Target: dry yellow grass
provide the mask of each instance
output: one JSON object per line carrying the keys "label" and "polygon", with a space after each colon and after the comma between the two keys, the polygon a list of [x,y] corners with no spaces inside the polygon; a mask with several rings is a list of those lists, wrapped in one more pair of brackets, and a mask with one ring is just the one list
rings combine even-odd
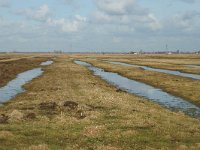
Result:
{"label": "dry yellow grass", "polygon": [[[23,117],[21,121],[9,119],[7,124],[0,124],[0,131],[8,131],[12,133],[13,138],[4,138],[4,140],[0,140],[1,149],[50,149],[54,150],[77,149],[81,149],[85,150],[92,149],[118,150],[123,149],[129,150],[134,149],[176,149],[183,145],[190,147],[195,147],[200,141],[200,120],[188,117],[181,113],[175,113],[163,108],[156,104],[146,101],[146,100],[124,92],[116,92],[116,89],[105,82],[98,77],[93,76],[91,72],[81,66],[74,64],[68,56],[60,56],[55,59],[55,64],[44,68],[44,74],[40,77],[35,79],[30,83],[25,86],[27,92],[19,95],[4,106],[0,108],[0,114],[10,115],[15,110],[20,112],[25,116],[30,113],[34,113],[37,118],[28,119]],[[78,107],[72,107],[64,106],[66,101],[78,103]]]}

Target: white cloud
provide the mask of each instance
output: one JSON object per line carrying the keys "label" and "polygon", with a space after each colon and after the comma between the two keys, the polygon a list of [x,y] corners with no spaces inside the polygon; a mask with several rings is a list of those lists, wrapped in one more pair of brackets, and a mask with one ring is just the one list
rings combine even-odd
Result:
{"label": "white cloud", "polygon": [[149,22],[149,27],[153,30],[157,30],[162,28],[162,26],[158,19],[152,14],[148,14],[147,19]]}
{"label": "white cloud", "polygon": [[[167,26],[170,26],[172,31],[172,29],[175,31],[180,31],[178,32],[183,31],[181,32],[187,31],[185,32],[199,31],[199,21],[197,21],[200,16],[200,12],[194,11],[190,11],[188,12],[187,12],[183,14],[177,14],[173,16],[173,17],[169,19],[167,23],[164,24]],[[166,28],[168,27],[164,27]]]}
{"label": "white cloud", "polygon": [[[200,33],[199,27],[200,21],[200,13],[196,11],[185,12],[193,9],[193,5],[181,4],[189,8],[181,10],[175,10],[170,7],[169,11],[173,10],[169,16],[157,14],[157,10],[153,12],[150,7],[142,5],[147,3],[139,3],[139,0],[93,0],[95,6],[88,6],[93,8],[87,11],[84,6],[80,9],[76,9],[83,2],[72,0],[60,0],[58,7],[51,4],[47,0],[45,4],[37,8],[31,4],[28,4],[30,8],[26,8],[27,4],[19,7],[24,9],[14,14],[15,10],[20,8],[15,5],[9,9],[5,8],[0,10],[2,15],[6,14],[2,19],[0,16],[0,44],[5,50],[10,49],[23,50],[28,51],[27,47],[33,50],[46,50],[61,49],[82,51],[87,50],[112,51],[121,50],[139,49],[162,50],[167,41],[171,46],[174,42],[174,48],[180,48],[200,47],[198,40]],[[7,7],[9,3],[2,3],[10,0],[0,0],[0,6]],[[188,3],[193,3],[193,0],[177,0],[176,3],[178,2],[184,1]],[[85,17],[79,15],[73,15],[75,14],[83,14],[89,16]],[[176,11],[177,15],[171,14]],[[16,15],[25,16],[23,17],[17,17]],[[154,1],[152,5],[156,5]]]}
{"label": "white cloud", "polygon": [[80,28],[85,21],[86,23],[86,18],[79,15],[77,15],[72,19],[65,18],[55,19],[50,11],[50,10],[47,4],[43,5],[39,8],[35,10],[33,9],[26,9],[18,11],[17,14],[23,15],[27,17],[27,18],[35,21],[39,21],[41,23],[46,24],[50,27],[56,27],[60,29],[61,31],[66,32],[77,32]]}
{"label": "white cloud", "polygon": [[45,4],[43,5],[38,9],[36,10],[28,8],[23,10],[20,10],[16,13],[18,14],[26,16],[27,18],[39,21],[45,21],[50,17],[50,13],[48,5]]}
{"label": "white cloud", "polygon": [[49,9],[48,5],[44,5],[40,7],[33,15],[34,18],[37,19],[44,19],[48,17],[49,13]]}
{"label": "white cloud", "polygon": [[47,21],[47,23],[51,26],[57,26],[61,28],[63,32],[77,32],[83,23],[86,22],[86,18],[84,17],[79,16],[81,15],[76,15],[74,19],[72,20],[68,20],[63,18],[61,19],[55,19],[49,18]]}
{"label": "white cloud", "polygon": [[121,26],[122,24],[125,25],[130,28],[136,28],[134,29],[141,28],[139,29],[143,28],[154,31],[162,28],[161,22],[159,20],[155,15],[151,13],[146,9],[143,8],[139,6],[136,0],[95,0],[98,10],[94,13],[92,21],[97,23],[106,24],[113,24],[114,26],[118,25]]}
{"label": "white cloud", "polygon": [[126,14],[129,10],[132,5],[134,5],[135,1],[136,0],[95,0],[98,8],[102,11],[110,14]]}

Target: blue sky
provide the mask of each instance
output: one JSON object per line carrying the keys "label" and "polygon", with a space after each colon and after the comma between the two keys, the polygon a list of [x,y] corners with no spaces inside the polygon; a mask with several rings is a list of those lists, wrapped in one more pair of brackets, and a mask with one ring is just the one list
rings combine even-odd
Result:
{"label": "blue sky", "polygon": [[200,50],[200,8],[200,1],[194,0],[123,0],[42,0],[38,1],[32,0],[0,0],[0,51],[45,51],[62,50],[68,52],[103,52],[122,52],[137,51],[141,50],[146,51],[165,51],[165,45],[168,44],[169,50],[193,51]]}

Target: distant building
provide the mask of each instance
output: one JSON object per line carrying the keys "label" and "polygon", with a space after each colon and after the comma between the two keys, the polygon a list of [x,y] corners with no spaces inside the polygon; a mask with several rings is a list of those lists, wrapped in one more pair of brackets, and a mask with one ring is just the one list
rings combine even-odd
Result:
{"label": "distant building", "polygon": [[54,50],[54,53],[63,53],[62,50]]}
{"label": "distant building", "polygon": [[168,52],[169,55],[173,54],[171,53],[173,52]]}
{"label": "distant building", "polygon": [[137,55],[139,53],[131,51],[130,54],[134,54]]}

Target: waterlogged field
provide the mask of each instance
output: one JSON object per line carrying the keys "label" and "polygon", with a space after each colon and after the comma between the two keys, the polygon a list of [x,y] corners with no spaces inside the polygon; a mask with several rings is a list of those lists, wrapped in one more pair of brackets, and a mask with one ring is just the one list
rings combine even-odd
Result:
{"label": "waterlogged field", "polygon": [[5,86],[7,82],[15,78],[17,74],[18,74],[27,70],[29,70],[36,67],[42,62],[48,60],[49,56],[48,55],[42,56],[41,55],[39,56],[31,54],[23,54],[19,55],[13,54],[5,54],[7,55],[0,54],[0,87]]}
{"label": "waterlogged field", "polygon": [[[200,81],[188,78],[150,71],[135,67],[130,67],[108,63],[104,60],[109,60],[159,68],[169,69],[198,74],[200,68],[189,68],[184,65],[200,65],[199,55],[113,55],[99,55],[95,54],[81,55],[52,55],[37,57],[37,60],[29,56],[25,59],[31,64],[35,65],[20,71],[8,74],[13,74],[12,78],[5,80],[0,75],[0,80],[4,81],[4,85],[19,73],[29,69],[37,68],[40,63],[50,59],[55,62],[47,66],[42,66],[43,74],[25,85],[26,92],[18,95],[0,107],[0,149],[4,149],[55,150],[81,149],[86,150],[118,150],[123,149],[127,150],[136,149],[200,149],[200,119],[192,117],[181,112],[172,111],[146,98],[138,96],[121,90],[117,87],[111,85],[99,76],[95,76],[88,68],[74,62],[76,60],[80,60],[88,62],[94,66],[105,70],[111,72],[117,73],[125,77],[162,89],[163,91],[187,100],[195,104],[199,108],[200,101],[199,97]],[[16,68],[22,64],[13,62]],[[28,64],[24,59],[20,60],[26,64]],[[7,59],[15,59],[13,56]]]}
{"label": "waterlogged field", "polygon": [[[141,55],[132,55],[132,57],[129,55],[124,55],[120,56],[120,55],[112,57],[113,56],[102,56],[104,55],[95,57],[96,59],[89,57],[86,59],[83,58],[82,60],[89,62],[98,67],[111,71],[115,72],[132,79],[160,88],[167,92],[191,101],[191,102],[196,104],[200,107],[200,91],[199,93],[200,85],[200,80],[170,74],[158,72],[156,71],[146,70],[140,67],[129,66],[129,67],[122,65],[111,64],[107,61],[121,62],[133,65],[140,65],[158,69],[163,69],[179,71],[183,73],[187,73],[192,74],[196,76],[200,75],[200,68],[195,68],[186,65],[192,64],[198,66],[200,63],[200,56],[198,55]],[[174,66],[172,67],[165,67],[167,66]]]}

